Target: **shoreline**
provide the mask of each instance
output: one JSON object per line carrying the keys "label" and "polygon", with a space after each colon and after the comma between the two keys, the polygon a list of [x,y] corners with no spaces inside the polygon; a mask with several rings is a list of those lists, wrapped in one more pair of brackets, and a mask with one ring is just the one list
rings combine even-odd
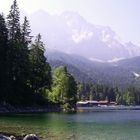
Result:
{"label": "shoreline", "polygon": [[118,111],[121,110],[119,111],[128,110],[140,110],[140,106],[127,106],[121,105],[117,105],[115,106],[100,106],[86,107],[77,107],[77,111],[81,112],[84,111]]}
{"label": "shoreline", "polygon": [[[33,113],[58,113],[63,112],[61,108],[57,107],[50,107],[46,106],[40,107],[15,107],[11,106],[7,105],[9,106],[4,106],[0,105],[0,114],[6,115],[7,114],[13,114],[17,113],[15,114],[26,113],[24,114]],[[77,107],[77,112],[88,111],[110,111],[125,110],[140,110],[140,106],[127,106],[121,105],[118,105],[114,106],[101,106],[85,107]]]}
{"label": "shoreline", "polygon": [[61,112],[62,111],[61,108],[57,107],[44,106],[40,107],[42,106],[38,107],[16,107],[9,105],[0,105],[0,114],[8,114],[19,113],[17,114],[24,113],[42,113],[57,112]]}

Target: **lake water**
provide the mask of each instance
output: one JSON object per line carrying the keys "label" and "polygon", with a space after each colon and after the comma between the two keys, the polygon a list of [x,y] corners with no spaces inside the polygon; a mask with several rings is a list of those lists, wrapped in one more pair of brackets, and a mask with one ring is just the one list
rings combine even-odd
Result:
{"label": "lake water", "polygon": [[23,135],[29,133],[34,133],[38,135],[42,140],[48,138],[48,140],[140,140],[140,110],[123,110],[121,111],[108,111],[90,112],[86,112],[74,114],[48,113],[50,114],[22,114],[18,115],[0,116],[0,132],[6,132],[15,134],[19,135]]}

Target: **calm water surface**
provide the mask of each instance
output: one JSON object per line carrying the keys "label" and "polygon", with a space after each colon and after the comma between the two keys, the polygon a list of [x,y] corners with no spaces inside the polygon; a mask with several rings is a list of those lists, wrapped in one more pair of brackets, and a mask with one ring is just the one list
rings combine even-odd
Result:
{"label": "calm water surface", "polygon": [[140,110],[130,110],[124,111],[107,111],[93,112],[89,112],[73,114],[59,114],[55,113],[45,114],[24,114],[16,115],[4,116],[0,116],[0,132],[7,132],[14,133],[19,135],[23,135],[29,133],[36,133],[42,140],[48,138],[48,140],[140,140]]}

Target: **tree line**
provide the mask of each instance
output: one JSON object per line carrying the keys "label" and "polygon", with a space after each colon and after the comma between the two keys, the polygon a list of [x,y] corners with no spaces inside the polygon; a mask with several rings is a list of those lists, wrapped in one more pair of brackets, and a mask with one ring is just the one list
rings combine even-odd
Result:
{"label": "tree line", "polygon": [[16,0],[14,0],[9,13],[6,19],[3,14],[0,14],[0,104],[9,104],[15,106],[28,106],[53,104],[57,104],[65,109],[66,108],[71,109],[75,107],[76,101],[76,92],[77,92],[75,80],[72,75],[68,73],[67,68],[63,66],[56,68],[53,75],[50,65],[47,61],[46,57],[44,55],[45,50],[44,45],[41,39],[41,35],[39,33],[33,41],[33,36],[31,36],[31,31],[29,22],[26,16],[22,24],[20,22],[20,12]]}
{"label": "tree line", "polygon": [[88,83],[80,82],[82,83],[78,83],[77,88],[77,96],[78,100],[83,100],[81,101],[90,100],[96,100],[98,101],[105,100],[109,102],[116,102],[117,104],[124,105],[140,105],[140,89],[132,87],[131,87],[124,89],[118,88],[117,86],[113,87],[108,86],[100,84],[96,84]]}

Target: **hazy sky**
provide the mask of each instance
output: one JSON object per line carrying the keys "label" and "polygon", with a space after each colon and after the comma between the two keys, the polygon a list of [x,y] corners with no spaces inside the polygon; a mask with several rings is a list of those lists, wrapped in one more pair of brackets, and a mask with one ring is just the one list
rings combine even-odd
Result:
{"label": "hazy sky", "polygon": [[[126,41],[131,41],[136,44],[140,45],[140,0],[17,0],[20,10],[25,11],[29,14],[33,13],[38,10],[42,9],[52,14],[56,13],[60,14],[64,11],[70,10],[68,11],[75,11],[79,13],[81,15],[87,20],[95,24],[109,26],[120,36],[123,41],[128,42]],[[5,12],[3,13],[7,14],[13,1],[14,0],[0,0],[0,12]]]}

